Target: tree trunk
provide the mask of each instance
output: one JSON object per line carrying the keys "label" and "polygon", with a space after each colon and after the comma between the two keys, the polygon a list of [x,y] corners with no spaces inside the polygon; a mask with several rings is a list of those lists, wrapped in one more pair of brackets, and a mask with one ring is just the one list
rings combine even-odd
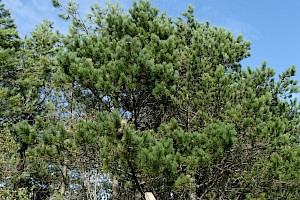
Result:
{"label": "tree trunk", "polygon": [[98,171],[96,170],[94,177],[94,200],[97,200],[97,189],[98,175]]}
{"label": "tree trunk", "polygon": [[193,186],[195,183],[195,178],[191,177],[190,180],[190,184],[189,199],[192,200],[196,200],[197,198],[196,191],[193,190]]}
{"label": "tree trunk", "polygon": [[17,190],[23,186],[21,186],[22,182],[22,179],[21,181],[20,177],[25,170],[26,156],[26,151],[28,148],[28,144],[23,142],[22,141],[20,147],[18,151],[19,151],[19,161],[17,167],[17,175],[14,186],[14,190]]}
{"label": "tree trunk", "polygon": [[196,200],[197,199],[196,192],[190,191],[189,194],[189,199],[192,200]]}
{"label": "tree trunk", "polygon": [[112,185],[112,200],[117,200],[119,195],[119,183],[117,179],[115,178],[113,178]]}
{"label": "tree trunk", "polygon": [[90,199],[90,189],[91,191],[90,186],[91,188],[90,183],[90,169],[88,169],[88,172],[87,177],[88,175],[86,182],[87,187],[86,194],[87,199]]}
{"label": "tree trunk", "polygon": [[61,183],[60,192],[60,199],[63,200],[64,198],[66,188],[67,172],[67,166],[65,162],[62,169],[62,174],[63,178]]}
{"label": "tree trunk", "polygon": [[136,191],[135,194],[135,200],[141,200],[142,199],[142,195],[140,191]]}

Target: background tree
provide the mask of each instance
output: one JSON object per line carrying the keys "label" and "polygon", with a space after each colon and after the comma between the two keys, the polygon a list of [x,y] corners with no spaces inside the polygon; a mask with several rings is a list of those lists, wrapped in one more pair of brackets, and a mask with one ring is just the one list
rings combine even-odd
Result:
{"label": "background tree", "polygon": [[[11,188],[15,183],[9,177],[14,177],[14,172],[9,169],[13,168],[16,169],[21,159],[18,155],[18,150],[22,150],[14,139],[14,133],[12,129],[12,125],[15,120],[9,116],[14,115],[14,111],[12,105],[18,101],[18,94],[19,90],[17,86],[16,79],[16,74],[18,70],[20,63],[20,50],[22,44],[17,32],[16,27],[12,18],[9,11],[4,8],[4,4],[0,1],[0,35],[1,39],[0,54],[1,59],[0,60],[1,67],[0,82],[1,104],[0,109],[1,133],[1,155],[1,181],[4,186],[2,191],[6,192],[7,188]],[[20,151],[20,157],[22,154]]]}
{"label": "background tree", "polygon": [[51,56],[55,55],[54,47],[54,43],[58,41],[52,36],[51,23],[45,22],[39,26],[32,32],[31,37],[21,41],[17,34],[15,27],[8,11],[4,9],[4,5],[1,3],[1,32],[3,35],[3,45],[1,45],[2,50],[1,69],[1,99],[1,127],[3,127],[1,135],[4,139],[8,138],[11,140],[2,146],[11,145],[13,148],[9,151],[14,163],[7,162],[4,171],[8,170],[11,174],[6,178],[4,190],[7,192],[12,191],[13,198],[17,198],[19,191],[33,192],[34,198],[44,198],[50,194],[43,190],[50,185],[44,184],[45,180],[38,166],[43,166],[40,162],[31,163],[29,152],[38,142],[38,133],[35,128],[37,117],[43,118],[47,110],[46,101],[47,103],[50,93],[50,89],[51,75],[53,70]]}

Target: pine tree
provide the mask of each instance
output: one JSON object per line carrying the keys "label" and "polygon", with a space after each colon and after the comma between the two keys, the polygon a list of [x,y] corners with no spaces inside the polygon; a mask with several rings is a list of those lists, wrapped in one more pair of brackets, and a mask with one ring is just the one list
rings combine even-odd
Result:
{"label": "pine tree", "polygon": [[3,127],[1,135],[6,140],[10,139],[9,145],[15,148],[11,159],[14,163],[7,163],[6,169],[10,173],[5,184],[5,190],[11,193],[11,198],[15,198],[23,192],[33,192],[33,195],[38,198],[44,198],[49,195],[44,191],[46,186],[42,184],[44,178],[38,170],[42,169],[30,164],[30,151],[37,143],[38,132],[36,129],[37,118],[44,116],[47,111],[46,101],[49,99],[49,85],[52,71],[51,54],[53,57],[53,44],[58,40],[49,35],[49,29],[52,23],[46,22],[32,32],[32,37],[22,41],[19,37],[12,19],[8,11],[4,9],[4,5],[1,3],[1,35],[3,43],[1,47],[1,91],[3,91],[1,95],[1,127]]}
{"label": "pine tree", "polygon": [[[71,16],[73,21],[69,35],[64,40],[67,49],[59,57],[61,68],[75,84],[79,92],[76,97],[83,106],[83,111],[90,120],[79,122],[85,133],[79,132],[82,138],[99,138],[91,142],[95,144],[100,141],[100,159],[103,169],[102,173],[110,173],[115,189],[113,198],[117,198],[116,193],[124,198],[137,197],[147,191],[152,191],[160,199],[168,199],[172,197],[176,199],[198,198],[258,198],[266,193],[270,196],[278,197],[275,191],[268,190],[266,186],[260,186],[261,190],[255,190],[256,183],[251,180],[268,180],[265,177],[258,178],[255,170],[263,161],[272,163],[269,157],[275,149],[284,147],[279,144],[276,134],[279,130],[285,135],[291,135],[295,143],[298,136],[298,107],[296,101],[291,99],[291,95],[298,91],[297,82],[290,78],[295,75],[295,68],[290,68],[281,75],[278,83],[274,77],[275,73],[264,64],[260,69],[243,69],[239,62],[250,55],[250,43],[240,35],[236,37],[231,33],[222,28],[212,27],[207,23],[200,23],[194,18],[192,6],[175,22],[164,13],[160,15],[158,9],[152,7],[148,1],[134,2],[128,14],[124,14],[117,6],[111,5],[105,12],[96,6],[90,16],[91,21],[84,26],[85,21],[77,18],[74,9],[69,9],[65,16]],[[294,177],[292,182],[267,181],[275,189],[283,185],[294,195],[298,193],[292,187],[299,179]],[[296,168],[290,169],[285,174],[295,172]],[[285,195],[286,190],[282,190],[281,196]],[[279,150],[276,155],[282,155]],[[126,125],[121,124],[125,119]],[[298,161],[294,160],[295,167]]]}
{"label": "pine tree", "polygon": [[18,70],[20,54],[20,49],[22,44],[17,32],[16,27],[12,18],[9,11],[3,6],[5,6],[0,0],[0,64],[1,68],[0,79],[0,100],[1,104],[0,109],[1,143],[1,180],[8,180],[3,182],[4,186],[3,192],[9,192],[9,188],[10,190],[14,184],[14,181],[5,179],[8,177],[14,176],[14,172],[9,168],[13,167],[17,167],[19,158],[17,152],[20,148],[16,141],[15,142],[14,133],[11,129],[13,124],[15,120],[11,117],[10,117],[13,113],[13,107],[11,102],[17,102],[18,100],[17,92],[18,90],[15,86],[17,85],[16,81],[16,74]]}
{"label": "pine tree", "polygon": [[294,78],[296,69],[293,65],[277,77],[275,71],[264,62],[260,68],[243,68],[239,62],[250,55],[250,42],[222,28],[212,27],[208,22],[202,23],[195,18],[192,5],[175,21],[145,0],[135,2],[126,14],[117,4],[109,4],[104,8],[94,5],[85,19],[79,13],[79,5],[70,0],[65,6],[57,0],[53,0],[53,5],[59,9],[61,18],[71,21],[68,35],[53,33],[52,22],[45,21],[21,41],[9,13],[0,3],[1,24],[0,29],[0,62],[1,66],[0,93],[1,132],[0,137],[0,158],[1,194],[4,198],[23,199],[141,199],[146,192],[152,192],[157,199],[298,199],[300,186],[299,157],[299,102],[293,95],[299,91],[298,82]]}

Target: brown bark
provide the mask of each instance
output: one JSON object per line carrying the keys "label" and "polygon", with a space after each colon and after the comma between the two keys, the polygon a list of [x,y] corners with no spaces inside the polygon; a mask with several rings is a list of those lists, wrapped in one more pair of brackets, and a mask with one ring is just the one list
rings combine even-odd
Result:
{"label": "brown bark", "polygon": [[67,174],[67,166],[65,162],[62,168],[62,174],[63,178],[61,183],[60,192],[60,199],[63,200],[64,198],[66,188]]}
{"label": "brown bark", "polygon": [[91,188],[90,181],[90,169],[88,169],[88,176],[86,182],[87,186],[86,195],[87,199],[90,199],[90,186]]}
{"label": "brown bark", "polygon": [[97,179],[98,175],[98,171],[96,170],[94,177],[94,200],[97,200],[97,184],[98,180]]}
{"label": "brown bark", "polygon": [[142,195],[141,192],[137,191],[135,193],[135,200],[141,200],[142,199]]}
{"label": "brown bark", "polygon": [[117,200],[119,195],[119,183],[117,179],[115,178],[113,178],[112,185],[112,200]]}
{"label": "brown bark", "polygon": [[195,178],[190,177],[190,184],[189,199],[192,200],[196,200],[197,198],[196,191],[193,190],[193,186],[195,183]]}

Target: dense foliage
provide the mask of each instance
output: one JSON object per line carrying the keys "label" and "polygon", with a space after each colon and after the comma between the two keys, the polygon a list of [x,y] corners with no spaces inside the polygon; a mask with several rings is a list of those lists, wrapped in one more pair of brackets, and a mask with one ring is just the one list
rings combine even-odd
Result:
{"label": "dense foliage", "polygon": [[240,61],[250,56],[250,42],[222,28],[213,27],[208,23],[202,23],[195,19],[192,5],[175,21],[144,0],[134,3],[127,14],[116,4],[109,4],[103,9],[96,4],[91,7],[91,13],[85,18],[81,17],[76,3],[69,1],[66,6],[57,0],[53,0],[53,4],[60,12],[61,18],[70,22],[69,33],[64,35],[53,31],[51,22],[45,21],[32,31],[30,37],[23,39],[19,37],[11,15],[0,0],[0,128],[0,194],[3,199],[143,199],[144,192],[152,192],[157,199],[299,199],[300,188],[299,103],[292,95],[299,91],[298,82],[292,78],[296,72],[295,66],[291,67],[277,77],[274,71],[264,63],[258,68],[242,68]]}

